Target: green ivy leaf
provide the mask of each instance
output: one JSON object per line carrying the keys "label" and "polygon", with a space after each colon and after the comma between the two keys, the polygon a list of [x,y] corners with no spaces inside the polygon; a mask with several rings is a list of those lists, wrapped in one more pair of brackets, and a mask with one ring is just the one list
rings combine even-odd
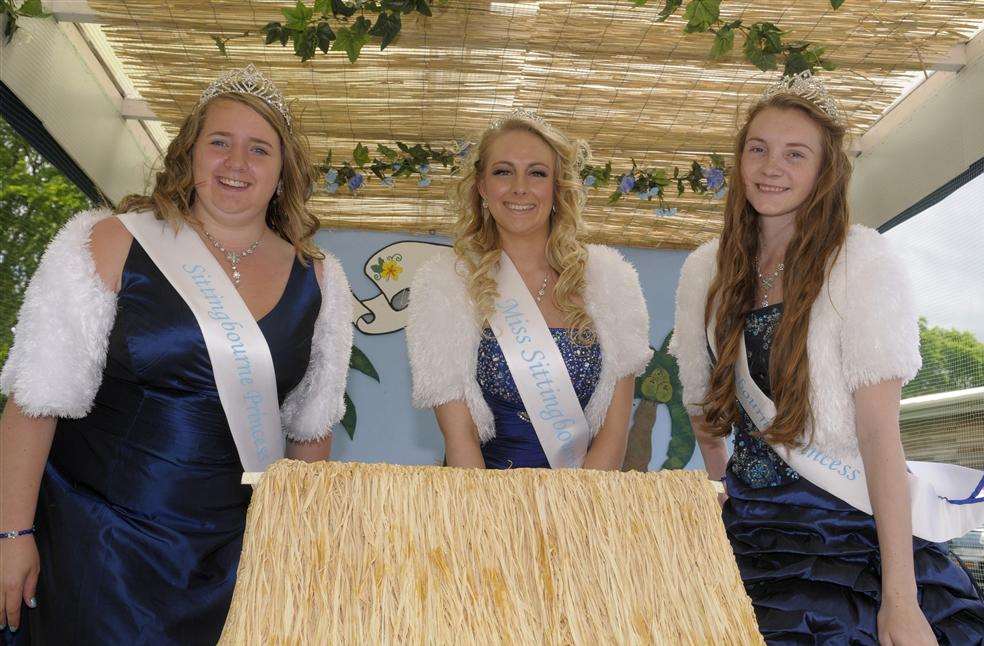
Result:
{"label": "green ivy leaf", "polygon": [[316,28],[317,46],[323,52],[327,54],[331,48],[331,43],[335,40],[336,35],[330,26],[328,22],[322,21],[318,23]]}
{"label": "green ivy leaf", "polygon": [[212,38],[218,49],[222,56],[228,56],[226,49],[226,45],[225,40],[217,36],[212,35]]}
{"label": "green ivy leaf", "polygon": [[345,411],[340,423],[350,438],[350,439],[354,439],[354,434],[356,429],[357,417],[355,406],[346,390],[344,394]]}
{"label": "green ivy leaf", "polygon": [[351,63],[355,63],[360,55],[361,50],[368,41],[369,37],[367,33],[360,33],[353,28],[343,27],[337,33],[337,37],[332,46],[332,51],[345,51]]}
{"label": "green ivy leaf", "polygon": [[369,162],[370,158],[368,148],[360,142],[353,151],[353,160],[356,162],[357,166],[361,168]]}
{"label": "green ivy leaf", "polygon": [[431,10],[429,0],[416,0],[415,4],[415,8],[417,12],[425,16],[430,17],[433,15]]}
{"label": "green ivy leaf", "polygon": [[342,0],[331,0],[331,10],[333,15],[338,16],[349,17],[355,14],[357,8],[354,4],[350,4]]}
{"label": "green ivy leaf", "polygon": [[794,75],[808,69],[812,69],[812,66],[803,53],[797,52],[790,52],[786,59],[783,75],[788,76]]}
{"label": "green ivy leaf", "polygon": [[402,26],[400,14],[384,12],[380,13],[375,23],[371,28],[368,33],[373,36],[382,38],[380,49],[383,50],[397,37],[401,30]]}
{"label": "green ivy leaf", "polygon": [[633,0],[634,5],[638,7],[645,6],[643,5],[647,4],[648,0]]}
{"label": "green ivy leaf", "polygon": [[682,7],[683,0],[667,0],[663,8],[660,12],[657,18],[657,22],[665,22],[681,5]]}
{"label": "green ivy leaf", "polygon": [[313,25],[301,31],[297,31],[293,32],[293,42],[295,55],[299,56],[302,62],[307,61],[315,55],[318,44],[317,28]]}
{"label": "green ivy leaf", "polygon": [[777,66],[776,59],[776,52],[768,51],[765,44],[766,40],[766,36],[763,32],[761,26],[767,23],[757,23],[750,28],[744,44],[744,53],[747,60],[759,69],[763,71],[775,70]]}
{"label": "green ivy leaf", "polygon": [[[362,350],[353,345],[349,365],[350,369],[354,369],[379,382],[380,380],[378,373],[369,359]],[[379,267],[379,271],[381,271],[382,259],[380,259]]]}
{"label": "green ivy leaf", "polygon": [[19,7],[18,12],[21,16],[37,18],[46,17],[50,15],[44,12],[42,5],[41,0],[27,0]]}
{"label": "green ivy leaf", "polygon": [[287,20],[287,28],[290,29],[300,31],[304,30],[313,15],[313,10],[305,6],[302,0],[297,0],[295,8],[282,8],[281,12]]}
{"label": "green ivy leaf", "polygon": [[314,13],[320,14],[322,17],[327,18],[331,13],[331,0],[315,0],[314,7]]}
{"label": "green ivy leaf", "polygon": [[688,21],[685,27],[685,32],[689,33],[702,32],[706,32],[719,19],[720,13],[720,6],[721,0],[690,0],[687,6],[683,17]]}
{"label": "green ivy leaf", "polygon": [[723,169],[725,168],[725,163],[724,159],[720,155],[716,153],[712,153],[710,156],[711,162],[713,167]]}
{"label": "green ivy leaf", "polygon": [[843,4],[844,0],[830,0],[831,7],[835,10],[839,9],[842,4]]}
{"label": "green ivy leaf", "polygon": [[617,203],[621,199],[622,195],[621,191],[616,190],[609,196],[608,203],[610,205]]}
{"label": "green ivy leaf", "polygon": [[722,27],[716,34],[711,50],[710,55],[712,59],[720,59],[733,49],[734,41],[734,30],[728,27]]}
{"label": "green ivy leaf", "polygon": [[268,45],[280,39],[282,31],[281,23],[277,22],[270,22],[261,28],[261,33],[265,34],[265,44]]}
{"label": "green ivy leaf", "polygon": [[377,152],[392,162],[397,158],[399,153],[395,150],[379,143],[377,146]]}

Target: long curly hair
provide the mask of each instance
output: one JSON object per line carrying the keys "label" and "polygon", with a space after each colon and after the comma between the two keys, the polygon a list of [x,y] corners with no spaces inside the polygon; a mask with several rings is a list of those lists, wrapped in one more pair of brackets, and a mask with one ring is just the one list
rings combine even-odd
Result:
{"label": "long curly hair", "polygon": [[482,325],[492,316],[498,292],[492,273],[501,256],[501,240],[494,218],[484,216],[478,183],[486,169],[488,151],[493,141],[504,133],[517,131],[532,133],[545,142],[556,154],[554,200],[546,251],[548,264],[559,276],[553,295],[554,302],[563,315],[573,340],[589,344],[594,338],[593,324],[583,305],[583,298],[588,252],[580,237],[583,231],[582,212],[587,197],[579,174],[581,167],[591,154],[586,142],[572,140],[546,123],[513,116],[486,130],[464,164],[464,174],[452,188],[450,203],[457,217],[453,235],[453,248],[466,277],[470,296],[475,305],[477,317]]}
{"label": "long curly hair", "polygon": [[156,174],[155,185],[150,195],[131,194],[123,198],[117,208],[117,213],[148,210],[175,226],[196,221],[191,211],[196,198],[193,170],[193,149],[204,125],[207,109],[218,100],[230,100],[244,104],[262,116],[274,129],[280,138],[282,162],[280,181],[283,190],[269,201],[266,213],[266,225],[293,246],[300,260],[321,259],[323,255],[312,240],[319,227],[318,218],[306,207],[317,177],[305,138],[290,128],[280,113],[255,95],[236,93],[222,93],[196,108],[187,116],[165,154],[162,170]]}
{"label": "long curly hair", "polygon": [[849,225],[847,193],[852,167],[843,148],[845,128],[807,99],[791,94],[781,94],[757,103],[751,110],[735,141],[735,165],[724,212],[724,225],[717,254],[717,273],[710,286],[705,308],[705,326],[716,316],[714,329],[717,360],[711,372],[708,392],[703,407],[708,426],[715,435],[726,436],[738,418],[733,370],[747,313],[754,307],[757,278],[755,265],[759,250],[759,220],[757,212],[747,199],[742,178],[742,157],[750,125],[755,118],[766,109],[797,110],[809,117],[820,129],[823,153],[820,170],[814,187],[795,217],[795,231],[786,250],[782,277],[783,314],[770,349],[769,379],[777,414],[771,425],[763,434],[769,441],[789,446],[801,445],[812,422],[807,344],[811,310],[834,261],[845,243]]}

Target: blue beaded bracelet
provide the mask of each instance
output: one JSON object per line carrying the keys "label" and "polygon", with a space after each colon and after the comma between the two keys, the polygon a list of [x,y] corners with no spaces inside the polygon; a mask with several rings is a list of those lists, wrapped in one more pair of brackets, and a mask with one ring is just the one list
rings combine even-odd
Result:
{"label": "blue beaded bracelet", "polygon": [[14,538],[25,535],[30,535],[35,533],[35,529],[36,528],[32,527],[28,529],[18,530],[12,530],[4,532],[0,532],[0,539],[7,538]]}

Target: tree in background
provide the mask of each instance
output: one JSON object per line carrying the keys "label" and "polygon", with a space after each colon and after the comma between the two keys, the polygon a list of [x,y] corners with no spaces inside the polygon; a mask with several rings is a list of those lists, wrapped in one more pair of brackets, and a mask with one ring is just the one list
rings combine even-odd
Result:
{"label": "tree in background", "polygon": [[88,198],[57,169],[46,161],[2,119],[0,119],[0,365],[5,363],[13,337],[12,332],[28,281],[33,274],[48,243],[63,224],[76,212],[91,206]]}
{"label": "tree in background", "polygon": [[919,322],[920,339],[923,364],[916,377],[903,388],[902,394],[903,398],[960,390],[984,386],[984,344],[977,340],[973,333],[938,327],[929,327],[925,318],[920,317]]}

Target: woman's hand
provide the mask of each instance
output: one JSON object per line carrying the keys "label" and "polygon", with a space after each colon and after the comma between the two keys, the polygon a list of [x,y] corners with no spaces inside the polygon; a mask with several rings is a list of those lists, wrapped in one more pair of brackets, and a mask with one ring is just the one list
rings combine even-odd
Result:
{"label": "woman's hand", "polygon": [[902,601],[894,601],[889,598],[883,599],[877,618],[878,638],[881,646],[938,646],[938,643],[923,613],[914,596]]}
{"label": "woman's hand", "polygon": [[39,555],[33,535],[26,535],[13,538],[0,539],[0,607],[2,611],[0,618],[0,624],[9,626],[12,632],[20,628],[22,602],[32,608],[36,606],[36,589],[40,568]]}

